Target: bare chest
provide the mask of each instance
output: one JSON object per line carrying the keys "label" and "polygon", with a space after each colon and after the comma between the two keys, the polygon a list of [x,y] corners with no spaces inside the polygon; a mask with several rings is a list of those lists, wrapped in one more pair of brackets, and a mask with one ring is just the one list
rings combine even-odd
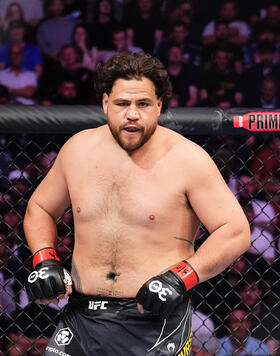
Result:
{"label": "bare chest", "polygon": [[176,179],[174,172],[170,172],[167,167],[154,170],[146,170],[118,167],[103,164],[102,166],[88,167],[81,170],[72,180],[70,185],[70,194],[72,202],[72,206],[76,219],[83,221],[91,221],[103,219],[110,219],[111,222],[115,220],[119,221],[142,225],[157,221],[157,222],[170,220],[170,212],[186,210],[187,206],[183,179]]}

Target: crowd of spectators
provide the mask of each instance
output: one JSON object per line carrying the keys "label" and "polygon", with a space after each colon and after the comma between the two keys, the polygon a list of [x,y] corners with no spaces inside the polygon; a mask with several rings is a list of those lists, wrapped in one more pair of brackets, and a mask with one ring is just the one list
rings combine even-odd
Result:
{"label": "crowd of spectators", "polygon": [[[280,1],[265,0],[131,0],[0,0],[0,104],[80,105],[97,104],[94,92],[94,72],[97,65],[105,62],[116,52],[147,52],[157,57],[165,64],[173,85],[172,107],[219,107],[228,109],[236,106],[272,109],[279,107],[280,89]],[[194,313],[193,318],[193,352],[195,356],[264,355],[280,355],[280,286],[278,281],[280,272],[279,258],[280,196],[280,136],[221,136],[210,139],[197,138],[215,160],[228,185],[239,201],[251,225],[251,244],[250,249],[220,275],[196,287],[193,296]],[[36,306],[29,301],[24,288],[24,281],[30,269],[30,252],[26,245],[22,227],[22,222],[28,198],[52,165],[60,146],[68,137],[24,135],[0,135],[0,356],[41,355],[63,305]],[[71,270],[71,253],[73,246],[73,220],[71,210],[66,211],[58,223],[58,250],[66,266]],[[197,238],[197,247],[208,235],[202,226]]]}

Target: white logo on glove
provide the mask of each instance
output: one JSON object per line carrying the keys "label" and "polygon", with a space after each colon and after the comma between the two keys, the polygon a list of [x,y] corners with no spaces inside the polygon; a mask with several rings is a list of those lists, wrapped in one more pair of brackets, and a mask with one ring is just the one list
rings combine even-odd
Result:
{"label": "white logo on glove", "polygon": [[43,267],[37,271],[36,270],[30,273],[28,277],[28,282],[30,283],[34,283],[38,278],[43,279],[45,279],[49,277],[49,274],[45,272],[50,268],[46,267]]}
{"label": "white logo on glove", "polygon": [[55,337],[55,341],[58,346],[69,345],[73,337],[73,335],[72,331],[68,328],[63,328],[58,331]]}
{"label": "white logo on glove", "polygon": [[165,301],[166,301],[166,298],[167,294],[172,295],[172,291],[168,288],[162,287],[162,283],[159,280],[155,280],[149,283],[149,290],[154,293],[157,293],[160,300]]}

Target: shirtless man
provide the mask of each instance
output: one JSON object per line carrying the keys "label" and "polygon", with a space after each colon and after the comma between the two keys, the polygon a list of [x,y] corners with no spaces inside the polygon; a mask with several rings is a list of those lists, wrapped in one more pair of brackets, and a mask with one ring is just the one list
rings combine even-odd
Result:
{"label": "shirtless man", "polygon": [[[45,304],[56,298],[69,297],[68,305],[46,350],[45,355],[61,354],[75,356],[85,355],[128,356],[159,355],[190,355],[191,338],[189,289],[219,273],[248,248],[250,240],[249,226],[242,209],[224,181],[212,160],[202,148],[173,131],[158,125],[158,116],[167,109],[171,93],[171,87],[166,70],[158,60],[146,54],[116,54],[102,67],[98,68],[96,89],[102,99],[103,108],[108,124],[97,128],[83,131],[70,138],[62,148],[52,168],[36,190],[29,201],[24,221],[25,234],[33,256],[34,271],[28,277],[27,290],[31,298]],[[70,278],[64,275],[62,265],[56,252],[56,221],[71,203],[75,225],[75,242],[71,272],[73,287]],[[209,237],[198,250],[194,253],[194,236],[201,222],[211,232]]]}

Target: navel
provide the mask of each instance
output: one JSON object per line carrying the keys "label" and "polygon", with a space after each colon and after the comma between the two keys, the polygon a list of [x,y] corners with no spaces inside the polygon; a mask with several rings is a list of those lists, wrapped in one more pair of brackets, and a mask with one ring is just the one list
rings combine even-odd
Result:
{"label": "navel", "polygon": [[117,276],[120,276],[120,273],[113,272],[109,272],[106,277],[107,280],[115,280]]}

